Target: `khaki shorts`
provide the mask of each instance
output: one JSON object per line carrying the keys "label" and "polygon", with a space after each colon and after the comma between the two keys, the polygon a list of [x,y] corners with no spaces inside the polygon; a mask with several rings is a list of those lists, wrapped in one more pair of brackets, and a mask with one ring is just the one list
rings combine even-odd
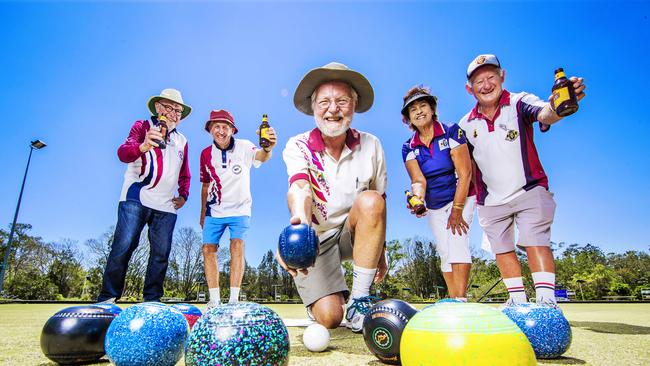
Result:
{"label": "khaki shorts", "polygon": [[353,240],[352,235],[348,228],[347,218],[340,230],[334,235],[320,243],[320,251],[315,263],[314,267],[308,268],[308,274],[304,275],[300,271],[294,280],[299,294],[304,304],[308,307],[321,298],[336,293],[342,292],[345,299],[349,296],[349,290],[345,281],[341,265],[343,261],[352,259],[352,254]]}
{"label": "khaki shorts", "polygon": [[488,238],[492,251],[496,254],[508,253],[515,250],[515,224],[518,230],[518,237],[517,246],[523,247],[534,246],[550,246],[551,231],[556,205],[552,193],[542,186],[537,186],[505,204],[494,206],[488,206],[478,205],[479,222]]}

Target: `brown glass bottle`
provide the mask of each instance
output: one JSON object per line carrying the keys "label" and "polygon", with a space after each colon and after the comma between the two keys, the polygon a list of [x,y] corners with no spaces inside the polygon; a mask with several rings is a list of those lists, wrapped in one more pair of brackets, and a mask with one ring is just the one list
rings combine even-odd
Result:
{"label": "brown glass bottle", "polygon": [[579,106],[572,83],[566,76],[562,68],[555,69],[555,81],[552,89],[553,99],[552,103],[557,115],[563,117],[573,114],[578,110]]}
{"label": "brown glass bottle", "polygon": [[263,114],[262,118],[262,122],[259,128],[259,143],[260,147],[264,148],[268,148],[271,144],[271,142],[269,138],[268,129],[269,131],[270,126],[268,122],[268,116],[267,114]]}
{"label": "brown glass bottle", "polygon": [[159,116],[158,119],[158,125],[160,128],[160,132],[162,135],[162,140],[159,140],[155,141],[160,149],[165,149],[167,144],[168,127],[166,123],[167,119],[165,116]]}
{"label": "brown glass bottle", "polygon": [[406,189],[405,193],[407,200],[408,205],[414,210],[416,214],[421,215],[425,213],[426,211],[426,207],[421,199],[407,190]]}

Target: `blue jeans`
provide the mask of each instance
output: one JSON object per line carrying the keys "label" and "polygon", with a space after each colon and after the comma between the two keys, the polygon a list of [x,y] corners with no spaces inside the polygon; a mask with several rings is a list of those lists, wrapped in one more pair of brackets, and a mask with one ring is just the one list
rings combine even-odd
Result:
{"label": "blue jeans", "polygon": [[118,219],[110,252],[104,272],[102,289],[97,300],[99,302],[112,298],[120,298],[123,292],[128,263],[139,242],[140,236],[145,224],[148,225],[148,237],[150,244],[150,251],[143,291],[144,301],[159,301],[164,294],[163,285],[168,265],[168,259],[171,250],[172,236],[177,216],[176,214],[156,210],[142,206],[139,202],[131,201],[121,201],[118,206]]}

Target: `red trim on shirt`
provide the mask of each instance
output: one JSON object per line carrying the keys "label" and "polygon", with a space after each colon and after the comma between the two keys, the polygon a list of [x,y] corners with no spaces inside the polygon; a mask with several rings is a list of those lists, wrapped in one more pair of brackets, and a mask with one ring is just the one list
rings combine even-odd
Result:
{"label": "red trim on shirt", "polygon": [[417,147],[418,145],[423,146],[429,148],[434,139],[437,137],[445,134],[444,128],[442,126],[440,122],[436,121],[434,121],[432,125],[433,127],[433,137],[430,144],[428,146],[422,142],[420,138],[420,134],[418,130],[415,131],[413,136],[411,140],[410,147],[413,148]]}
{"label": "red trim on shirt", "polygon": [[[322,134],[318,128],[314,128],[310,133],[307,143],[309,149],[314,152],[321,152],[325,151],[325,144],[323,139]],[[356,130],[351,128],[347,130],[345,142],[346,146],[351,150],[361,143],[361,138],[360,133]]]}
{"label": "red trim on shirt", "polygon": [[502,107],[510,105],[510,93],[504,89],[500,97],[499,102],[499,108],[497,108],[496,112],[493,119],[491,120],[486,116],[479,112],[479,103],[477,102],[475,106],[472,110],[468,118],[468,122],[474,119],[485,119],[489,132],[494,132],[494,121],[496,121],[500,115],[500,111]]}
{"label": "red trim on shirt", "polygon": [[308,174],[304,173],[298,173],[289,178],[289,185],[290,185],[296,181],[299,180],[304,180],[309,181],[309,177]]}

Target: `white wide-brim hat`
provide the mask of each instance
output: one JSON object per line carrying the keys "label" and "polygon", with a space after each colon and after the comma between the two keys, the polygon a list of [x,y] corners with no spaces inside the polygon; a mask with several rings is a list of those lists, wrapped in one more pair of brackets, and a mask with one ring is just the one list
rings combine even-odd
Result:
{"label": "white wide-brim hat", "polygon": [[147,104],[150,111],[154,117],[157,113],[154,104],[161,99],[165,99],[179,104],[183,106],[183,110],[181,114],[181,120],[188,116],[191,112],[192,108],[188,105],[184,103],[180,91],[172,88],[168,88],[161,91],[160,95],[156,96],[152,96],[149,100]]}

